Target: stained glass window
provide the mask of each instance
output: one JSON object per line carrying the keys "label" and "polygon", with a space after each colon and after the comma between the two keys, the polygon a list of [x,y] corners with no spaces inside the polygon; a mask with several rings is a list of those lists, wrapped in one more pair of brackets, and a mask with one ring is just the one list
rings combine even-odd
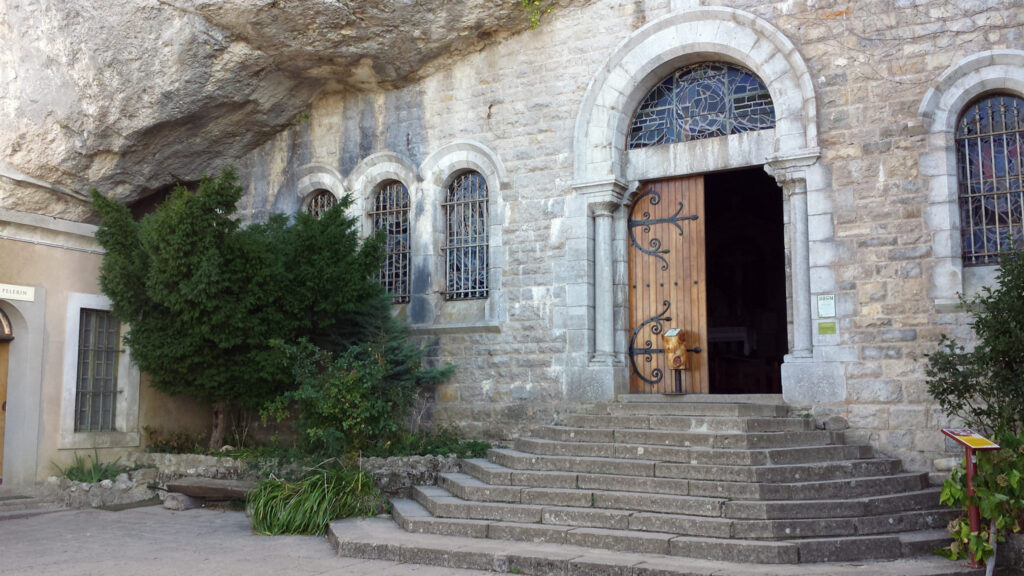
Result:
{"label": "stained glass window", "polygon": [[450,300],[484,299],[488,297],[488,194],[486,180],[478,172],[464,172],[456,177],[448,187],[443,208],[446,223],[445,234],[446,241],[444,250],[446,273],[445,299]]}
{"label": "stained glass window", "polygon": [[394,303],[405,303],[409,301],[410,251],[409,195],[405,186],[400,182],[392,180],[381,184],[374,198],[372,208],[369,214],[375,232],[384,228],[387,235],[386,256],[378,276],[379,280],[392,296]]}
{"label": "stained glass window", "polygon": [[334,194],[327,190],[321,189],[313,192],[313,193],[306,208],[306,212],[318,219],[330,208],[337,204],[337,199]]}
{"label": "stained glass window", "polygon": [[1024,239],[1024,174],[1022,170],[1024,135],[1024,99],[1007,95],[998,95],[985,98],[973,104],[964,112],[957,126],[956,139],[963,264],[967,266],[997,263],[999,252],[1019,248]]}
{"label": "stained glass window", "polygon": [[701,63],[679,69],[663,80],[646,95],[634,115],[628,139],[629,149],[694,140],[771,128],[775,127],[775,112],[769,92],[763,82],[756,76],[743,68],[727,63]]}

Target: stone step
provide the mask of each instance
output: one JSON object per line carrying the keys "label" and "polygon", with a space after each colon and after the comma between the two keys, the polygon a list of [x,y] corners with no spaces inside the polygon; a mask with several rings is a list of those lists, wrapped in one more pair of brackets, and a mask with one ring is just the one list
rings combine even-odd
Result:
{"label": "stone step", "polygon": [[926,473],[899,473],[880,476],[788,483],[776,483],[705,481],[681,479],[616,475],[518,471],[484,460],[475,459],[462,462],[465,473],[483,485],[494,487],[495,501],[517,501],[513,490],[527,488],[579,489],[681,495],[758,500],[812,500],[882,495],[895,493],[920,491],[929,487]]}
{"label": "stone step", "polygon": [[[687,480],[707,481],[713,485],[724,482],[740,482],[789,483],[843,480],[898,474],[902,468],[901,461],[894,459],[870,459],[794,465],[762,466],[719,466],[666,463],[657,463],[654,470],[656,478],[627,474],[620,477],[616,475],[522,469],[482,459],[463,460],[465,471],[484,482],[498,484],[558,488],[572,488],[585,483],[587,488],[606,489],[596,483],[605,478],[615,485],[614,490],[633,490],[627,486],[636,486],[635,491],[670,492],[667,488],[673,486],[680,487]],[[528,465],[531,460],[556,457],[542,457],[505,449],[500,456],[512,464]]]}
{"label": "stone step", "polygon": [[684,462],[689,464],[742,465],[792,464],[854,459],[870,457],[871,450],[870,446],[836,444],[819,446],[807,446],[767,449],[715,449],[687,447],[589,442],[566,442],[525,437],[516,439],[514,446],[518,451],[535,455],[610,459],[673,462]]}
{"label": "stone step", "polygon": [[466,474],[458,473],[447,473],[439,476],[439,486],[463,500],[472,501],[515,503],[564,507],[583,507],[608,508],[635,511],[654,511],[699,516],[720,516],[724,499],[682,495],[600,490],[574,489],[526,488],[511,486],[492,486]]}
{"label": "stone step", "polygon": [[562,418],[562,424],[569,427],[669,430],[688,432],[704,432],[708,433],[721,432],[768,432],[807,431],[815,429],[813,420],[806,418],[692,416],[654,415],[616,415],[572,414]]}
{"label": "stone step", "polygon": [[788,407],[780,405],[726,402],[631,402],[629,403],[597,403],[586,412],[592,414],[633,415],[713,416],[740,417],[788,417]]}
{"label": "stone step", "polygon": [[603,458],[593,457],[568,457],[531,454],[516,450],[496,448],[488,451],[488,459],[503,466],[520,470],[546,471],[553,472],[580,472],[584,473],[630,475],[653,477],[656,463],[652,461],[640,461],[632,459]]}
{"label": "stone step", "polygon": [[[858,576],[866,574],[877,576],[981,576],[985,570],[972,570],[929,553],[920,557],[880,561],[860,561],[848,564],[745,564],[695,559],[680,562],[678,557],[632,552],[610,552],[565,544],[564,537],[569,530],[548,532],[564,539],[556,542],[545,541],[543,533],[537,533],[535,538],[520,538],[521,542],[502,541],[427,533],[417,529],[405,531],[394,522],[380,517],[342,520],[331,523],[328,529],[328,541],[338,554],[347,557],[427,564],[447,567],[532,575],[563,576],[585,574],[595,576],[629,575],[638,576],[709,576],[727,574],[734,576]],[[940,547],[940,540],[929,544],[918,534],[898,536],[902,552],[926,546]],[[501,523],[489,523],[488,529],[501,533]],[[415,525],[418,520],[414,515],[405,517]]]}
{"label": "stone step", "polygon": [[941,488],[930,488],[921,491],[867,497],[824,500],[788,500],[766,501],[744,500],[729,501],[724,504],[724,515],[729,518],[740,519],[793,519],[838,518],[868,516],[876,516],[899,512],[933,510],[939,508],[938,501]]}
{"label": "stone step", "polygon": [[[525,489],[520,503],[505,502],[500,505],[477,506],[481,502],[473,499],[476,480],[464,475],[445,475],[445,487],[416,487],[413,498],[436,517],[521,523],[532,522],[539,516],[541,524],[671,533],[677,535],[759,540],[872,535],[940,528],[956,517],[957,513],[933,503],[925,510],[909,509],[905,506],[888,506],[884,514],[848,514],[842,517],[842,511],[850,509],[864,513],[878,510],[846,500],[805,502],[793,518],[740,519],[729,517],[729,503],[723,508],[723,500],[692,498],[664,495],[573,490]],[[521,505],[523,510],[512,510]]]}
{"label": "stone step", "polygon": [[[730,523],[719,520],[695,518],[693,523],[659,523],[660,517],[673,518],[665,515],[639,514],[634,516],[636,525],[651,528],[661,527],[669,531],[634,529],[613,529],[551,524],[523,524],[495,521],[434,518],[428,509],[411,500],[394,500],[392,504],[393,517],[398,525],[409,532],[576,546],[621,552],[636,552],[673,555],[712,560],[765,564],[809,562],[830,562],[863,559],[892,559],[915,555],[929,546],[939,547],[948,541],[948,535],[940,530],[905,532],[895,530],[890,534],[865,536],[839,530],[835,536],[771,540],[747,538],[730,534]],[[780,523],[772,523],[780,529]]]}
{"label": "stone step", "polygon": [[562,442],[608,443],[725,449],[762,449],[794,447],[819,446],[842,443],[841,433],[819,431],[734,433],[724,432],[690,432],[670,430],[619,429],[613,428],[587,428],[560,426],[542,426],[535,429],[533,434],[536,438]]}

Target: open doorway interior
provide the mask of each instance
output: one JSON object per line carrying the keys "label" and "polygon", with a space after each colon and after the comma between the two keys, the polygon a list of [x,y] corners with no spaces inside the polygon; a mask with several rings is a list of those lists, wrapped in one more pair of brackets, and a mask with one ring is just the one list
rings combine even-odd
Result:
{"label": "open doorway interior", "polygon": [[717,394],[781,393],[780,366],[788,349],[783,214],[783,194],[773,179],[759,167],[750,169],[705,175],[705,194],[708,338],[710,370],[710,393]]}

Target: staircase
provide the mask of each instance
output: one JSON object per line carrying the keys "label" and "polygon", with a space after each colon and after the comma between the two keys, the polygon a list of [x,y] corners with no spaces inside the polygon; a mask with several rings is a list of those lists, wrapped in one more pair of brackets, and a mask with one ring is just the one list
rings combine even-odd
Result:
{"label": "staircase", "polygon": [[786,406],[767,403],[696,402],[682,397],[677,401],[607,403],[565,418],[562,424],[537,428],[534,435],[516,440],[513,449],[492,449],[486,459],[464,460],[462,473],[442,474],[437,485],[415,487],[411,499],[393,499],[393,519],[407,532],[499,540],[557,544],[596,549],[742,563],[791,564],[896,559],[926,555],[949,542],[945,527],[957,514],[938,504],[939,489],[929,486],[927,473],[904,472],[899,460],[874,457],[870,446],[844,444],[842,433],[816,430],[809,419],[787,417]]}

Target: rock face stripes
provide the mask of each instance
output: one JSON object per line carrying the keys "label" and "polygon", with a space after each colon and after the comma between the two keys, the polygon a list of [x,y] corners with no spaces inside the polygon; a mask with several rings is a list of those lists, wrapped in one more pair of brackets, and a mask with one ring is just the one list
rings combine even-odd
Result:
{"label": "rock face stripes", "polygon": [[929,554],[948,540],[944,527],[956,514],[938,504],[939,489],[929,485],[927,473],[904,472],[899,460],[873,457],[870,446],[844,444],[843,433],[814,430],[810,419],[788,417],[785,405],[714,402],[713,403],[676,402],[600,404],[586,412],[567,416],[560,425],[540,427],[533,436],[518,438],[512,448],[491,450],[487,459],[465,460],[462,473],[441,473],[437,486],[416,486],[410,499],[393,499],[393,518],[405,531],[491,539],[565,544],[614,551],[636,552],[719,561],[770,564],[789,564],[901,558]]}

